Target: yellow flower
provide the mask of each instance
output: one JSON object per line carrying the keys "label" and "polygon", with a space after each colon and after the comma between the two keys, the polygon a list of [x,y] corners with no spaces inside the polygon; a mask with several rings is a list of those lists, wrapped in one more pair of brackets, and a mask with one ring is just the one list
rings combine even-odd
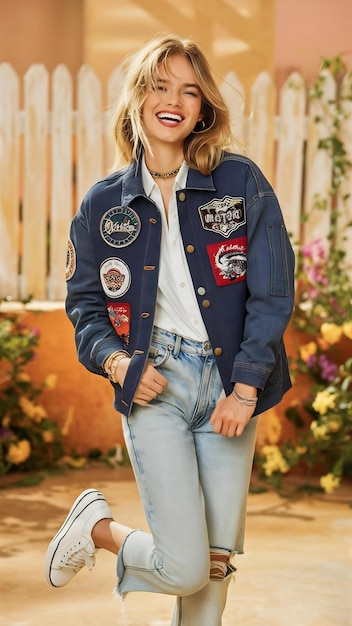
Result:
{"label": "yellow flower", "polygon": [[262,447],[262,450],[263,454],[267,456],[275,454],[278,449],[279,448],[275,445],[266,445]]}
{"label": "yellow flower", "polygon": [[45,409],[42,406],[38,405],[34,405],[34,409],[32,418],[35,422],[39,423],[44,419],[47,417],[47,413]]}
{"label": "yellow flower", "polygon": [[16,465],[23,463],[29,458],[31,451],[30,441],[23,439],[16,444],[14,443],[10,445],[8,450],[7,457],[10,462]]}
{"label": "yellow flower", "polygon": [[340,341],[343,331],[341,327],[334,323],[324,322],[320,329],[323,339],[330,345],[336,344]]}
{"label": "yellow flower", "polygon": [[352,341],[352,321],[348,322],[345,322],[342,327],[343,328],[343,332],[347,338],[351,339]]}
{"label": "yellow flower", "polygon": [[271,476],[274,472],[279,471],[282,473],[288,472],[289,468],[279,449],[277,445],[267,445],[262,447],[262,451],[266,458],[265,462],[263,464],[263,468],[266,476]]}
{"label": "yellow flower", "polygon": [[328,431],[328,427],[325,425],[320,425],[319,426],[317,422],[312,422],[311,427],[312,432],[314,439],[318,440],[321,439],[326,439],[327,437]]}
{"label": "yellow flower", "polygon": [[26,415],[31,418],[31,417],[33,413],[33,409],[34,405],[33,404],[27,397],[23,396],[22,395],[19,399],[19,404],[21,408],[25,414]]}
{"label": "yellow flower", "polygon": [[297,454],[302,455],[306,453],[307,451],[307,447],[305,446],[297,446],[296,449]]}
{"label": "yellow flower", "polygon": [[27,373],[23,372],[22,372],[18,374],[18,380],[21,382],[30,382],[30,377]]}
{"label": "yellow flower", "polygon": [[299,350],[300,356],[303,361],[308,361],[309,357],[315,354],[316,354],[317,348],[317,344],[314,342],[309,342],[309,343],[302,346],[301,346]]}
{"label": "yellow flower", "polygon": [[47,417],[47,414],[45,410],[42,406],[34,404],[34,403],[24,396],[19,398],[19,404],[26,416],[30,419],[39,424],[43,419]]}
{"label": "yellow flower", "polygon": [[328,425],[331,432],[337,432],[340,428],[341,424],[336,420],[331,420]]}
{"label": "yellow flower", "polygon": [[323,489],[324,489],[325,493],[330,494],[334,491],[334,489],[338,487],[340,483],[340,477],[334,476],[331,472],[326,475],[321,477],[320,480],[320,484]]}
{"label": "yellow flower", "polygon": [[47,375],[44,381],[44,386],[49,389],[52,389],[56,387],[57,379],[57,375],[53,374],[48,374],[50,375]]}
{"label": "yellow flower", "polygon": [[321,305],[317,304],[315,308],[316,315],[322,319],[326,318],[327,317],[327,313],[325,308]]}
{"label": "yellow flower", "polygon": [[70,467],[77,469],[81,469],[86,466],[88,460],[84,457],[75,458],[70,456],[65,456],[60,459],[60,464],[69,466]]}
{"label": "yellow flower", "polygon": [[333,409],[335,406],[335,399],[337,396],[337,394],[331,393],[327,390],[322,390],[324,391],[318,392],[312,405],[314,410],[321,415],[325,415],[329,409]]}
{"label": "yellow flower", "polygon": [[42,432],[42,437],[44,442],[48,443],[52,443],[54,440],[54,434],[53,432],[49,430],[46,430]]}

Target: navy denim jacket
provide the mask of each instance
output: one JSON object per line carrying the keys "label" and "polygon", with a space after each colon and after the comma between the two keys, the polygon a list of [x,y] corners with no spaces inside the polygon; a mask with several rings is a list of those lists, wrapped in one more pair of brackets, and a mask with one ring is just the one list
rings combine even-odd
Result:
{"label": "navy denim jacket", "polygon": [[[241,382],[258,388],[257,414],[278,403],[291,385],[283,339],[283,335],[292,314],[294,299],[294,256],[277,199],[270,185],[256,165],[246,157],[226,152],[219,166],[208,177],[190,168],[185,189],[177,192],[177,202],[182,237],[196,296],[226,393],[231,393],[234,382]],[[157,293],[161,230],[161,218],[158,207],[144,195],[139,164],[134,162],[131,166],[107,177],[89,190],[72,222],[67,257],[67,313],[74,326],[79,359],[88,370],[106,377],[102,365],[107,356],[117,350],[127,350],[132,357],[123,387],[114,383],[116,409],[127,416],[130,412],[135,393],[147,358],[152,331]]]}

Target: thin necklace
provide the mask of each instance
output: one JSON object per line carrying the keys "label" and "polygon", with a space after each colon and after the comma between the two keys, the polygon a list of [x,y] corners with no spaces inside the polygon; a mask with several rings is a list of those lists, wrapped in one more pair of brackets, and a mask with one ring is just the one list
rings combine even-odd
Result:
{"label": "thin necklace", "polygon": [[181,168],[181,164],[178,168],[169,172],[165,173],[156,172],[152,171],[148,168],[147,167],[148,171],[152,177],[161,178],[168,178],[172,177],[177,176],[177,175]]}

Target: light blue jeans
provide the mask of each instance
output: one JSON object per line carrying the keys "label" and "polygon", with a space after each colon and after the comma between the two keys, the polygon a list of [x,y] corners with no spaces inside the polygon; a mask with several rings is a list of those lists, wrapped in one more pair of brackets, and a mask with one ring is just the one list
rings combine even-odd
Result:
{"label": "light blue jeans", "polygon": [[221,549],[231,554],[243,552],[246,503],[255,445],[257,418],[252,418],[241,437],[228,438],[214,433],[209,421],[213,410],[222,392],[222,384],[209,342],[195,342],[156,328],[153,335],[149,358],[169,382],[162,394],[145,407],[135,405],[129,419],[123,418],[124,435],[151,534],[138,530],[130,533],[118,555],[117,568],[118,585],[117,592],[123,597],[130,591],[154,592],[177,595],[177,602],[171,626],[220,626],[231,572],[220,580],[210,580],[210,551]]}

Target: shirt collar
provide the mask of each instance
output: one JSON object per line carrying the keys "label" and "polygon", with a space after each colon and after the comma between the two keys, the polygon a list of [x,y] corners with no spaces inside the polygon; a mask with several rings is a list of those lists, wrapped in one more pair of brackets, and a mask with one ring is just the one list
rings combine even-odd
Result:
{"label": "shirt collar", "polygon": [[[153,178],[150,174],[147,168],[145,161],[144,155],[143,154],[141,171],[142,173],[142,182],[145,193],[149,198],[156,183]],[[180,170],[175,178],[174,189],[177,190],[185,188],[187,179],[188,171],[188,167],[185,161],[183,161]]]}

